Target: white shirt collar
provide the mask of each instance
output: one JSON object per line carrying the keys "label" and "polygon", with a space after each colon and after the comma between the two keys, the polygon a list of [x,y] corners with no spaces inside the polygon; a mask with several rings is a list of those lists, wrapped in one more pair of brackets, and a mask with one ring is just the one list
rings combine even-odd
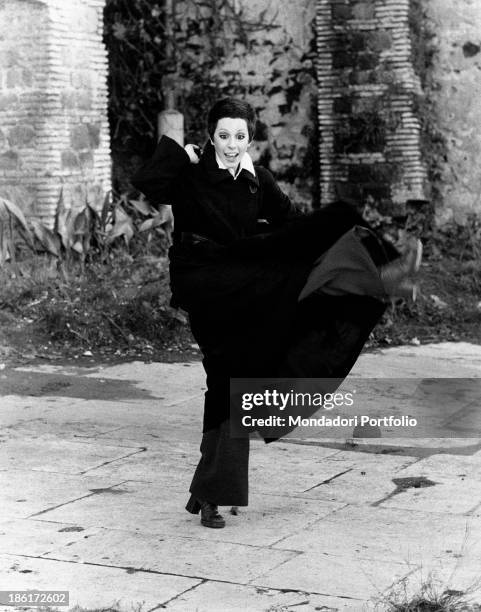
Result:
{"label": "white shirt collar", "polygon": [[[251,173],[255,178],[256,176],[254,165],[252,159],[247,151],[241,159],[241,161],[234,176],[233,175],[234,181],[238,177],[240,173],[243,169]],[[222,162],[217,153],[215,155],[216,159],[219,169],[228,169],[226,165]]]}

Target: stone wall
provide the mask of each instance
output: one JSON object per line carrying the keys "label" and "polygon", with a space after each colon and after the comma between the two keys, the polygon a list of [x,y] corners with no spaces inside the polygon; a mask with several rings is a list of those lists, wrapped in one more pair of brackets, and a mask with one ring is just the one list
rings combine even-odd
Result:
{"label": "stone wall", "polygon": [[[266,129],[259,132],[266,138],[257,142],[257,157],[268,151],[269,169],[276,175],[282,188],[299,205],[307,208],[320,204],[312,201],[313,185],[318,180],[316,163],[312,172],[306,171],[305,164],[309,162],[309,149],[312,145],[316,121],[315,106],[317,98],[317,85],[315,79],[315,70],[312,59],[306,59],[310,50],[315,50],[315,32],[313,26],[316,13],[316,0],[300,0],[296,2],[272,2],[268,0],[242,0],[242,5],[246,11],[246,16],[254,20],[262,14],[264,22],[277,24],[278,28],[258,32],[255,52],[237,60],[240,67],[245,66],[243,80],[249,92],[247,98],[259,111],[259,119]],[[279,50],[283,51],[278,56],[274,53]]]}
{"label": "stone wall", "polygon": [[433,87],[430,93],[437,129],[444,145],[443,155],[434,160],[439,168],[437,187],[440,199],[435,202],[437,220],[441,224],[452,219],[463,223],[470,212],[481,216],[481,9],[480,0],[422,0],[427,19],[426,27],[434,36],[432,41],[435,52],[432,63],[429,67]]}
{"label": "stone wall", "polygon": [[[310,151],[315,135],[317,121],[316,110],[317,85],[314,65],[315,55],[315,32],[314,27],[316,0],[300,0],[290,3],[267,0],[231,0],[230,4],[241,13],[244,21],[255,26],[245,30],[246,37],[242,36],[231,11],[219,17],[226,29],[217,42],[226,41],[225,52],[215,66],[204,74],[206,86],[215,82],[223,94],[244,97],[257,109],[259,120],[259,128],[255,144],[250,150],[254,160],[266,164],[276,176],[281,186],[301,207],[310,208],[313,203],[313,194],[317,181],[317,145]],[[181,24],[179,28],[192,47],[183,50],[182,59],[192,57],[192,62],[197,63],[211,52],[207,34],[200,36],[192,35],[187,26]],[[181,92],[188,92],[192,84],[180,74],[173,79],[178,95],[177,108],[186,114],[186,134],[189,139],[192,121],[183,105],[186,98]],[[180,3],[177,8],[180,21],[187,20],[193,4],[187,3],[184,12]],[[206,116],[194,116],[194,123],[203,127]],[[210,14],[211,10],[208,6],[195,6],[196,10]],[[312,170],[309,162],[310,154],[314,161]]]}
{"label": "stone wall", "polygon": [[388,214],[401,215],[405,213],[404,204],[407,200],[424,200],[428,189],[420,145],[421,128],[415,109],[417,96],[420,92],[420,82],[412,66],[409,21],[410,0],[319,0],[317,9],[320,154],[321,178],[321,198],[324,203],[333,201],[338,197],[348,197],[360,202],[370,201],[378,209]]}
{"label": "stone wall", "polygon": [[107,97],[106,81],[107,71],[106,54],[102,43],[103,11],[104,0],[0,0],[0,195],[14,201],[29,215],[40,218],[51,227],[61,193],[66,207],[82,207],[87,201],[97,206],[110,188],[110,142],[106,115]]}

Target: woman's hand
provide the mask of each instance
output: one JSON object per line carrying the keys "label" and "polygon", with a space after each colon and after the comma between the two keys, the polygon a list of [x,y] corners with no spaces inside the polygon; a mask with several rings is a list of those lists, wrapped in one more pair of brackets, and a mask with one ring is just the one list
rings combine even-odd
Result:
{"label": "woman's hand", "polygon": [[199,163],[200,159],[199,156],[201,151],[199,147],[196,145],[191,144],[187,144],[184,148],[188,155],[191,162],[195,164]]}

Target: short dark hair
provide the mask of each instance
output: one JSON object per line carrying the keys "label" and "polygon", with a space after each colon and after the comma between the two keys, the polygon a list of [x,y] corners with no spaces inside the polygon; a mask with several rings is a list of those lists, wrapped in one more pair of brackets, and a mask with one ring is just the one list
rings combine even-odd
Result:
{"label": "short dark hair", "polygon": [[254,138],[257,120],[255,111],[251,105],[245,101],[234,98],[225,98],[216,102],[209,111],[207,121],[207,129],[209,135],[212,139],[218,122],[222,118],[244,119],[247,123],[249,140]]}

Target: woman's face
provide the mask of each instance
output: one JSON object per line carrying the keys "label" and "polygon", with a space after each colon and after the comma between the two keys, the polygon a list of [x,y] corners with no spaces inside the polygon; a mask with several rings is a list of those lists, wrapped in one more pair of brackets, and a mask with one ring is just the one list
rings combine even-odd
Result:
{"label": "woman's face", "polygon": [[239,164],[249,145],[249,136],[247,123],[245,119],[237,118],[226,118],[219,119],[213,137],[213,142],[216,152],[220,159],[228,169],[235,169]]}

